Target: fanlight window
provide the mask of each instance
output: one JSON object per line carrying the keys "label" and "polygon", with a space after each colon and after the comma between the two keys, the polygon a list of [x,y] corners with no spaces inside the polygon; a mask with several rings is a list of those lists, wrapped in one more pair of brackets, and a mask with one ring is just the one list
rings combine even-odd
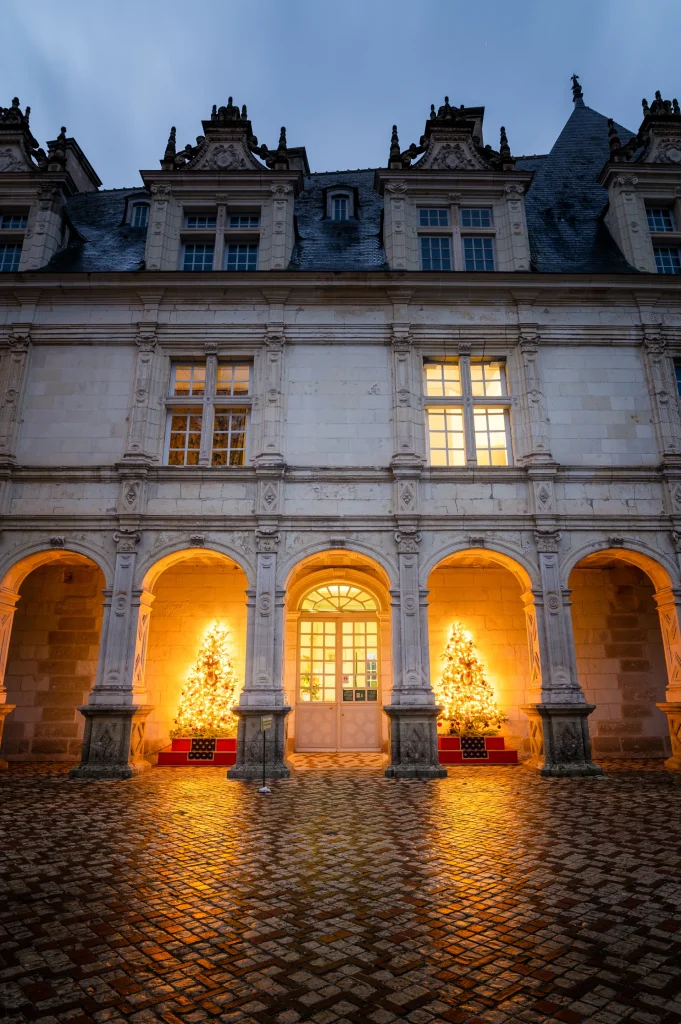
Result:
{"label": "fanlight window", "polygon": [[355,586],[344,584],[332,584],[327,586],[321,586],[310,592],[302,602],[302,610],[308,612],[372,612],[377,610],[376,600],[366,592]]}

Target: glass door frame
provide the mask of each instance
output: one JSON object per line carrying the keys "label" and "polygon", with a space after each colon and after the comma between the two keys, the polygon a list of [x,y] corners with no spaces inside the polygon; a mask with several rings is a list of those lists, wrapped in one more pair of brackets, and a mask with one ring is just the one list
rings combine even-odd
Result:
{"label": "glass door frame", "polygon": [[[296,678],[296,705],[319,706],[334,703],[339,706],[350,702],[353,706],[362,703],[366,706],[380,705],[381,680],[381,632],[382,622],[379,614],[375,612],[300,612],[297,625]],[[335,635],[335,701],[322,700],[316,701],[302,699],[301,690],[301,670],[302,626],[303,622],[327,622],[332,621],[336,624]],[[376,650],[376,687],[364,687],[365,692],[370,690],[376,693],[375,699],[370,700],[346,702],[343,697],[343,640],[342,623],[349,621],[375,622],[376,626],[375,646]],[[354,686],[353,691],[363,688]]]}

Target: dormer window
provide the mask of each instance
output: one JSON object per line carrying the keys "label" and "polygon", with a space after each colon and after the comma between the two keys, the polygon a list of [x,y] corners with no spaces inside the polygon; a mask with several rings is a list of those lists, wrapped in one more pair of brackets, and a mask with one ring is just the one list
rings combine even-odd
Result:
{"label": "dormer window", "polygon": [[445,227],[449,226],[449,211],[445,208],[419,208],[419,226],[424,227]]}
{"label": "dormer window", "polygon": [[336,221],[348,221],[348,201],[347,197],[341,196],[333,197],[332,204],[332,219]]}
{"label": "dormer window", "polygon": [[338,222],[346,222],[355,216],[354,204],[355,200],[354,193],[349,190],[332,189],[326,193],[326,214],[329,219]]}
{"label": "dormer window", "polygon": [[460,211],[460,222],[462,227],[467,228],[490,228],[493,226],[492,217],[492,209],[487,207],[472,208],[462,208]]}
{"label": "dormer window", "polygon": [[149,212],[149,204],[145,202],[137,202],[132,205],[131,218],[131,226],[139,228],[144,228],[148,226]]}
{"label": "dormer window", "polygon": [[210,229],[216,227],[216,214],[185,214],[184,227],[192,229]]}

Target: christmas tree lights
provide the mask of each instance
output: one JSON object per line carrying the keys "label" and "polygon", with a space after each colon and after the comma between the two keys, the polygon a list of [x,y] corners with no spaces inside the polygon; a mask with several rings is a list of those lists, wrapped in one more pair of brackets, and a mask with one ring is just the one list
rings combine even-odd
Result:
{"label": "christmas tree lights", "polygon": [[498,707],[492,687],[486,678],[484,670],[478,659],[476,649],[470,634],[458,621],[452,625],[447,645],[442,657],[445,664],[440,683],[436,690],[436,702],[443,707],[442,718],[450,722],[450,734],[460,736],[475,736],[494,735],[507,717]]}
{"label": "christmas tree lights", "polygon": [[182,693],[174,729],[170,733],[171,738],[182,737],[228,737],[236,734],[237,720],[231,709],[236,702],[239,686],[232,662],[229,630],[215,622],[207,631],[201,643],[196,662],[188,677],[186,686]]}

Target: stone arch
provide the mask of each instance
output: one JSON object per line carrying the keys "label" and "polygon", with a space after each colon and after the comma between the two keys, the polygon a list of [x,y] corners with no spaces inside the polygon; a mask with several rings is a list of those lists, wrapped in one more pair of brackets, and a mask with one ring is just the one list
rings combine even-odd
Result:
{"label": "stone arch", "polygon": [[102,594],[106,585],[107,564],[99,552],[90,551],[89,546],[78,543],[62,547],[28,546],[5,568],[0,589],[0,676],[5,682],[7,706],[15,708],[8,717],[3,746],[4,756],[18,760],[49,760],[76,761],[80,755],[84,723],[76,708],[86,702],[95,681],[99,652],[103,614]]}
{"label": "stone arch", "polygon": [[385,585],[388,590],[397,585],[398,577],[398,571],[396,561],[384,553],[361,542],[354,541],[342,547],[335,547],[324,541],[314,542],[287,556],[281,553],[278,574],[280,584],[282,589],[288,590],[295,574],[299,568],[317,556],[327,555],[331,557],[354,554],[362,559],[366,559],[382,572]]}
{"label": "stone arch", "polygon": [[463,541],[445,543],[422,559],[420,574],[423,588],[427,586],[428,579],[432,571],[445,560],[455,555],[473,553],[488,557],[490,561],[495,561],[512,572],[524,589],[534,589],[540,586],[540,579],[537,565],[528,558],[525,552],[511,545],[495,539],[494,544],[489,546],[473,547]]}
{"label": "stone arch", "polygon": [[[316,587],[329,582],[329,571],[321,569],[301,579],[291,587],[287,596],[287,603],[291,610],[299,611],[301,602],[306,594]],[[357,570],[347,569],[343,571],[343,581],[362,588],[376,600],[379,611],[385,612],[389,611],[389,600],[385,586],[378,586],[371,580],[367,580],[366,576]]]}
{"label": "stone arch", "polygon": [[488,679],[495,691],[498,703],[508,718],[502,729],[507,745],[519,749],[527,748],[528,734],[528,719],[521,710],[541,674],[536,643],[536,620],[531,573],[516,558],[496,548],[462,546],[454,550],[450,549],[430,567],[425,588],[428,595],[428,630],[432,683],[437,704],[437,689],[442,670],[442,657],[453,622],[458,621],[471,633]]}
{"label": "stone arch", "polygon": [[75,556],[80,557],[95,565],[101,571],[104,578],[105,586],[110,586],[113,579],[113,565],[110,559],[102,552],[89,544],[69,539],[61,547],[47,547],[44,542],[28,544],[0,559],[0,587],[18,593],[19,588],[27,576],[39,566],[51,563],[66,563]]}
{"label": "stone arch", "polygon": [[679,594],[676,569],[663,555],[637,540],[634,546],[628,537],[626,546],[615,546],[606,541],[593,541],[583,545],[565,559],[562,568],[567,589],[571,592],[573,631],[579,681],[588,702],[597,705],[588,722],[595,754],[605,757],[659,757],[671,752],[664,712],[670,705],[664,701],[678,701],[681,696],[681,631],[679,627]]}
{"label": "stone arch", "polygon": [[219,542],[211,541],[202,546],[191,547],[185,543],[179,542],[165,546],[160,550],[151,551],[139,558],[136,575],[140,589],[152,592],[157,580],[168,568],[183,561],[200,558],[203,552],[229,559],[239,567],[245,575],[250,588],[255,585],[255,567],[252,561],[244,556],[243,552],[237,552],[229,545]]}
{"label": "stone arch", "polygon": [[249,589],[248,573],[239,559],[214,547],[185,547],[166,552],[142,568],[141,585],[151,605],[144,669],[144,682],[148,702],[153,708],[146,721],[146,754],[152,756],[169,744],[170,734],[188,673],[194,665],[200,644],[208,628],[216,622],[226,626],[230,634],[230,647],[235,671],[243,686],[245,679],[248,642],[248,618],[247,597]]}

